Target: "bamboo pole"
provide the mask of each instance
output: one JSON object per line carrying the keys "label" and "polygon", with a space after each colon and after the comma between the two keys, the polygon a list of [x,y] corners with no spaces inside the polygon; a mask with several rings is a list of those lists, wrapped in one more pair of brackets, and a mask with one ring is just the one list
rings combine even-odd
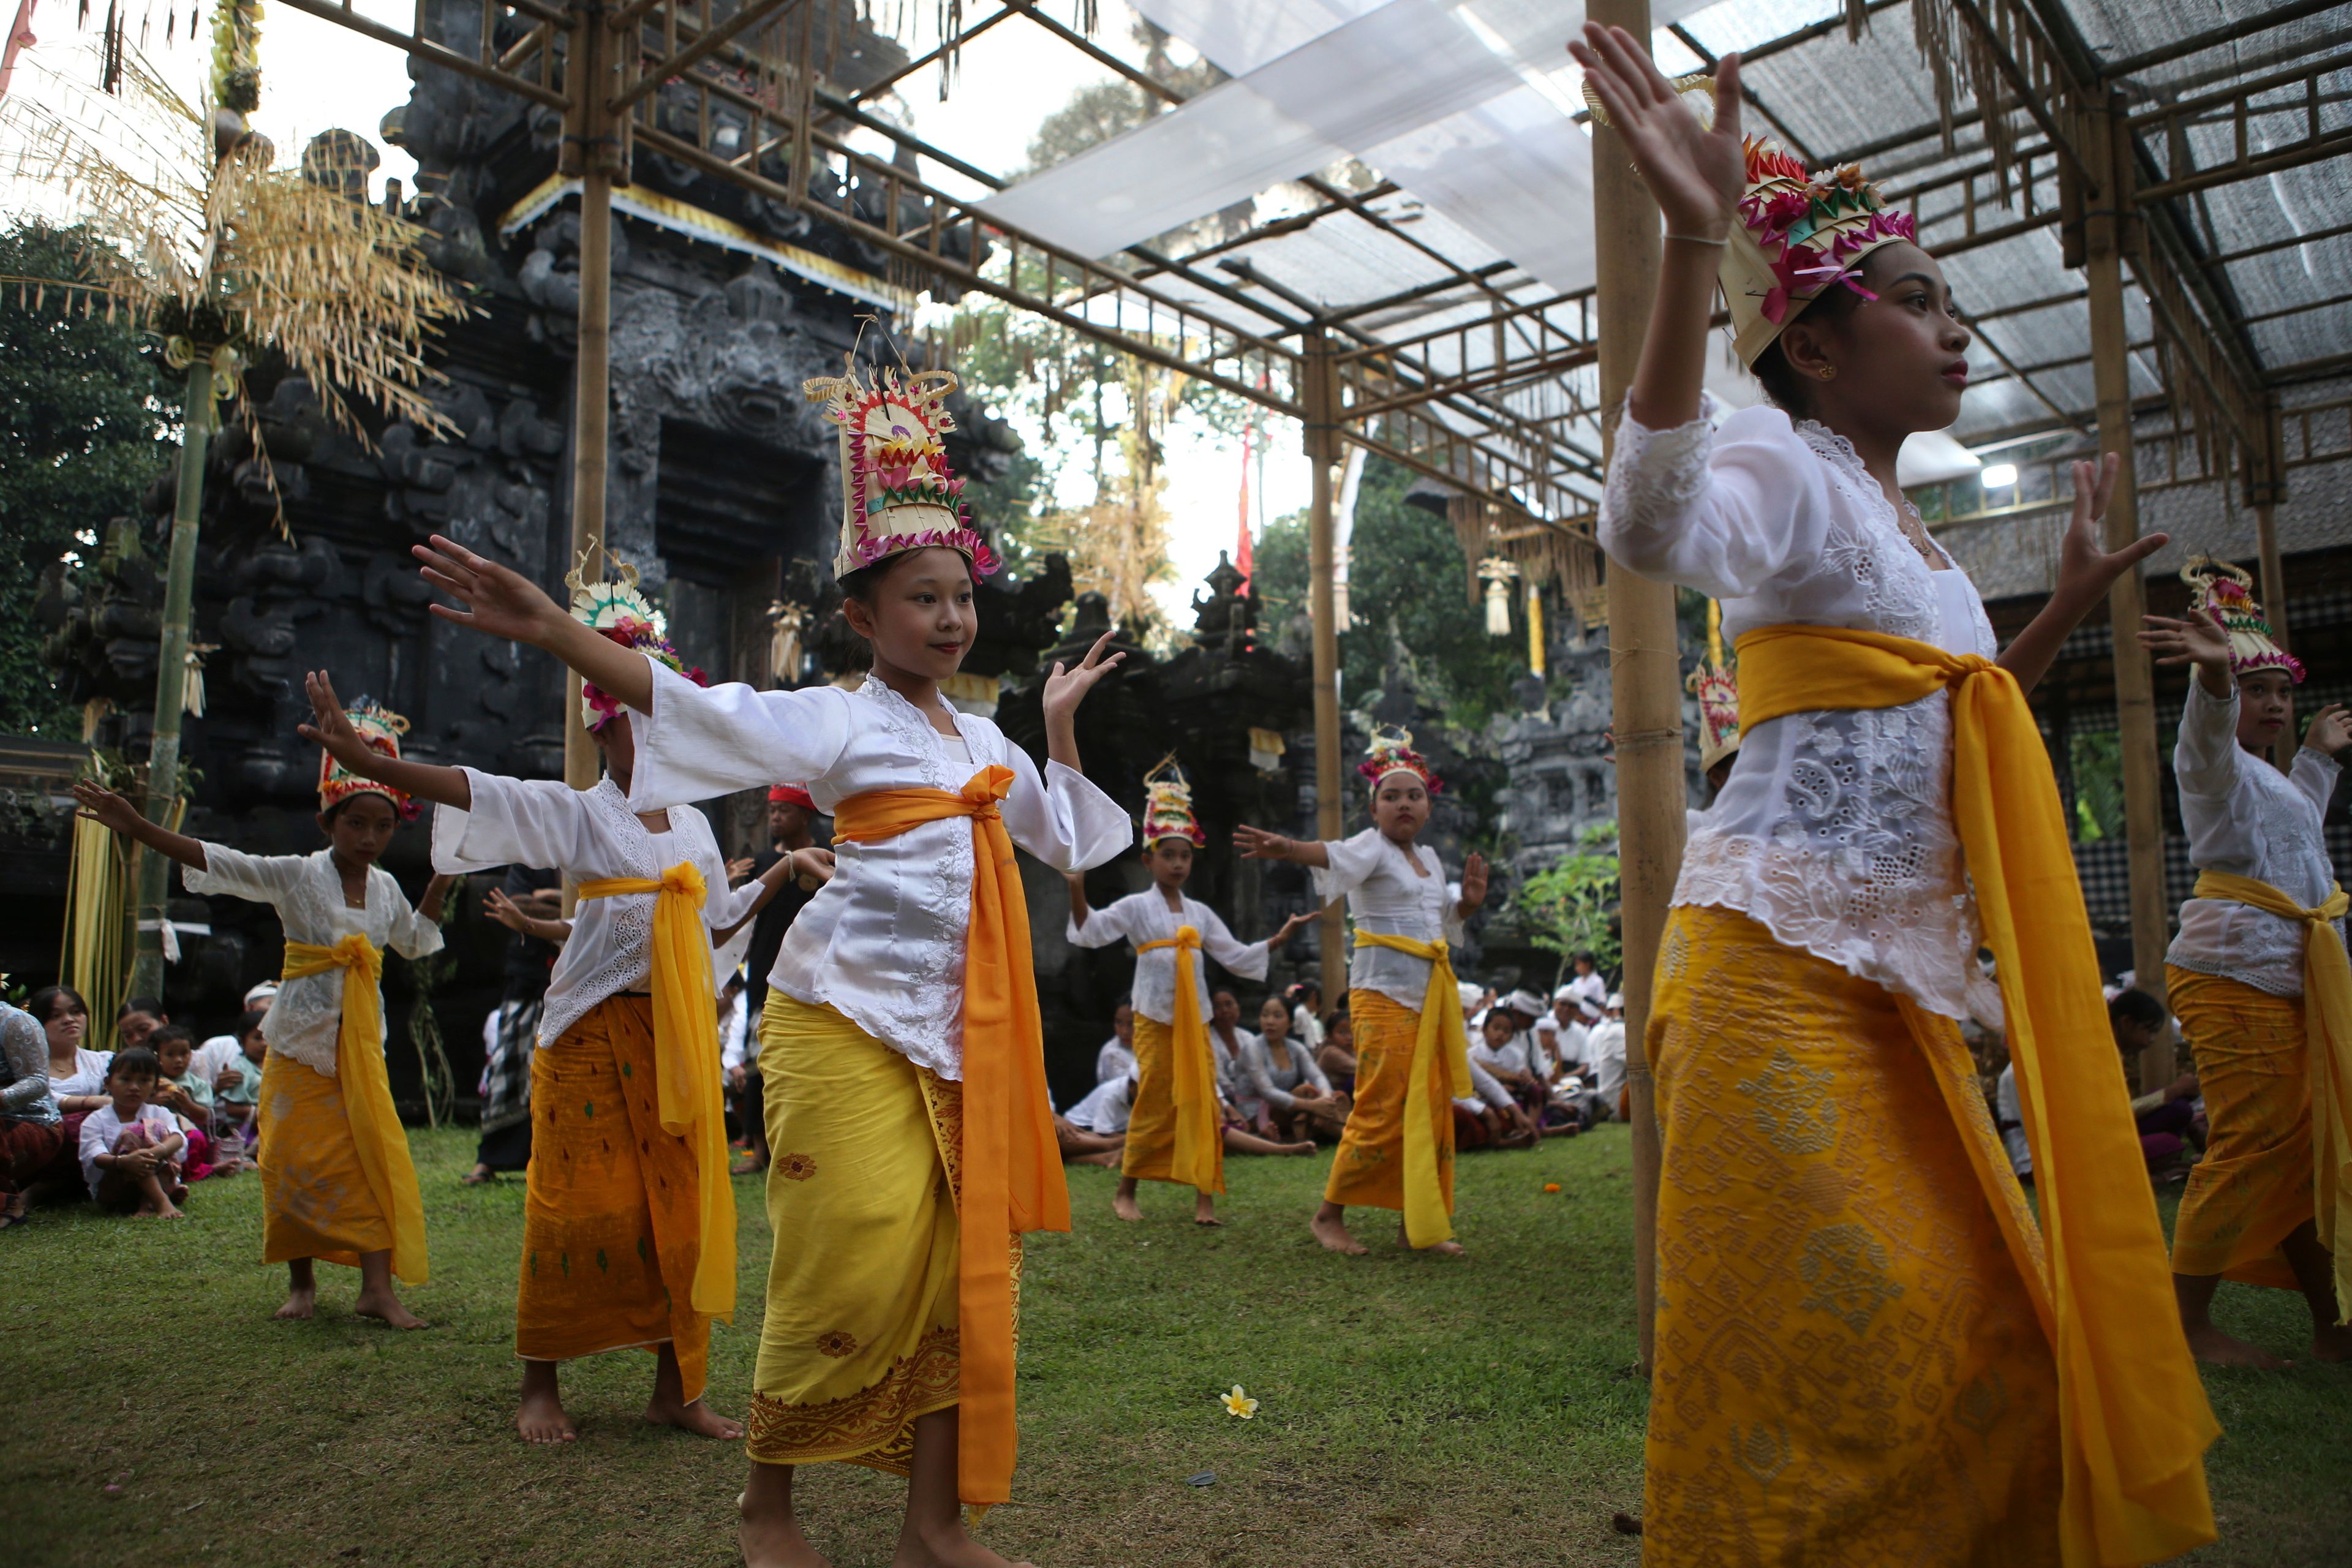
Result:
{"label": "bamboo pole", "polygon": [[[1310,612],[1312,623],[1312,694],[1316,746],[1317,834],[1327,841],[1343,837],[1341,736],[1337,644],[1335,514],[1332,470],[1338,457],[1336,381],[1331,372],[1329,339],[1319,326],[1306,332],[1304,361],[1305,450],[1310,465],[1311,492],[1309,519]],[[1318,916],[1319,977],[1326,1007],[1335,1006],[1347,989],[1343,901],[1334,900]]]}
{"label": "bamboo pole", "polygon": [[[2263,452],[2250,455],[2252,498],[2256,521],[2260,586],[2263,609],[2272,628],[2273,639],[2282,651],[2292,652],[2284,567],[2275,526],[2275,506],[2284,492],[2281,420],[2275,402],[2263,410]],[[2291,709],[2289,721],[2273,748],[2273,760],[2283,770],[2290,766],[2300,743]]]}
{"label": "bamboo pole", "polygon": [[[199,354],[188,368],[184,394],[184,437],[178,464],[144,805],[147,819],[167,828],[175,826],[190,624],[204,479],[214,411],[213,367],[208,356]],[[163,922],[167,918],[170,859],[149,850],[138,859],[134,959],[127,994],[161,997],[164,981]],[[93,998],[93,1005],[110,1009],[122,998]]]}
{"label": "bamboo pole", "polygon": [[[1632,1120],[1637,1310],[1642,1368],[1653,1366],[1657,1204],[1661,1149],[1645,1036],[1656,955],[1683,850],[1686,791],[1678,646],[1673,586],[1638,577],[1612,563],[1607,588],[1618,805],[1629,1109]],[[1615,130],[1594,128],[1592,155],[1601,399],[1603,410],[1619,410],[1630,386],[1647,327],[1661,251],[1657,211]],[[1651,36],[1648,0],[1590,0],[1587,16],[1645,40]],[[1615,420],[1604,421],[1604,448],[1613,450]]]}
{"label": "bamboo pole", "polygon": [[[2137,986],[2163,1001],[2166,990],[2163,963],[2171,914],[2165,889],[2160,757],[2149,656],[2137,639],[2147,605],[2144,574],[2137,568],[2116,580],[2108,602],[2126,812],[2134,967]],[[2093,166],[2105,186],[2085,216],[2085,259],[2100,447],[2120,461],[2104,525],[2104,546],[2111,552],[2125,548],[2139,536],[2126,321],[2122,275],[2131,176],[2128,139],[2120,134],[2126,110],[2117,93],[2098,111],[2083,117],[2096,153]],[[2174,1048],[2168,1031],[2140,1057],[2142,1087],[2160,1086],[2173,1078]]]}

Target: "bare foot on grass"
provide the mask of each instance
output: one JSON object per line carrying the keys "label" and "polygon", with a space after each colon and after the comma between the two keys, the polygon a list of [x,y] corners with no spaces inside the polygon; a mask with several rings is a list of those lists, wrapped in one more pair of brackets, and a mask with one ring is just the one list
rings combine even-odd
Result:
{"label": "bare foot on grass", "polygon": [[562,1405],[560,1395],[551,1380],[544,1387],[535,1386],[535,1380],[527,1379],[515,1422],[519,1434],[528,1442],[542,1445],[570,1443],[577,1438],[576,1427]]}
{"label": "bare foot on grass", "polygon": [[2279,1370],[2292,1363],[2224,1332],[2210,1324],[2188,1331],[2189,1344],[2196,1360],[2217,1365],[2249,1367],[2264,1370]]}
{"label": "bare foot on grass", "polygon": [[745,1435],[741,1425],[711,1410],[701,1398],[685,1404],[657,1395],[645,1407],[644,1417],[649,1423],[672,1426],[697,1436],[726,1441],[740,1440]]}
{"label": "bare foot on grass", "polygon": [[408,1310],[390,1289],[372,1289],[363,1288],[354,1303],[355,1315],[377,1319],[396,1329],[414,1330],[425,1328],[429,1324]]}
{"label": "bare foot on grass", "polygon": [[830,1568],[830,1561],[816,1551],[804,1536],[791,1511],[753,1513],[745,1495],[739,1495],[739,1543],[747,1568]]}
{"label": "bare foot on grass", "polygon": [[1015,1563],[971,1540],[959,1522],[952,1522],[935,1531],[919,1531],[911,1527],[902,1531],[894,1552],[891,1568],[1034,1568],[1025,1561]]}
{"label": "bare foot on grass", "polygon": [[1300,1156],[1315,1154],[1318,1150],[1318,1145],[1310,1140],[1282,1144],[1279,1151],[1284,1155]]}
{"label": "bare foot on grass", "polygon": [[314,1316],[316,1293],[314,1286],[290,1288],[286,1301],[273,1315],[273,1319],[290,1321],[310,1320]]}
{"label": "bare foot on grass", "polygon": [[1328,1217],[1319,1214],[1310,1221],[1310,1232],[1326,1249],[1349,1256],[1365,1256],[1369,1249],[1352,1237],[1340,1217]]}
{"label": "bare foot on grass", "polygon": [[[1449,1239],[1433,1245],[1427,1247],[1412,1249],[1442,1256],[1457,1257],[1465,1255],[1465,1249],[1459,1242]],[[1412,1248],[1408,1235],[1401,1222],[1398,1233],[1398,1242],[1400,1246]]]}
{"label": "bare foot on grass", "polygon": [[1126,1222],[1139,1222],[1141,1216],[1136,1196],[1132,1192],[1122,1191],[1115,1194],[1112,1204],[1114,1213],[1117,1217]]}
{"label": "bare foot on grass", "polygon": [[2325,1363],[2336,1363],[2352,1360],[2352,1329],[2342,1325],[2329,1325],[2315,1331],[2312,1349],[2313,1359]]}

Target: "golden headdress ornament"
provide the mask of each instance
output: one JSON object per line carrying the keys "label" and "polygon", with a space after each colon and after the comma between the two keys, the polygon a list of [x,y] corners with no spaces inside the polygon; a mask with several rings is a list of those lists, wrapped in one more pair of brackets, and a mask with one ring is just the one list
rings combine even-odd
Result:
{"label": "golden headdress ornament", "polygon": [[2271,627],[2252,593],[2254,578],[2234,563],[2206,555],[2190,558],[2179,575],[2192,590],[2192,605],[2219,620],[2230,640],[2232,673],[2240,675],[2274,669],[2284,669],[2297,684],[2305,679],[2306,671],[2299,660],[2276,646]]}
{"label": "golden headdress ornament", "polygon": [[949,468],[943,437],[956,426],[944,401],[959,384],[956,375],[944,370],[912,371],[902,365],[863,372],[849,356],[843,376],[808,379],[803,390],[838,426],[845,507],[835,567],[837,578],[908,550],[944,545],[964,553],[976,578],[996,571],[1000,561],[974,525],[961,496],[965,482]]}
{"label": "golden headdress ornament", "polygon": [[1146,800],[1143,816],[1142,842],[1147,849],[1165,838],[1181,838],[1200,848],[1208,841],[1192,808],[1191,788],[1171,751],[1149,771],[1143,779]]}
{"label": "golden headdress ornament", "polygon": [[1407,772],[1419,776],[1429,795],[1438,794],[1444,785],[1423,756],[1412,749],[1412,733],[1406,729],[1375,723],[1372,728],[1366,758],[1356,770],[1377,790],[1381,781],[1393,773]]}
{"label": "golden headdress ornament", "polygon": [[[610,556],[615,580],[589,583],[583,579],[588,554],[584,552],[564,580],[572,593],[571,616],[620,646],[643,652],[699,685],[708,685],[708,678],[700,668],[688,669],[667,637],[666,618],[638,589],[639,574],[633,564]],[[592,733],[600,730],[622,710],[619,701],[584,679],[581,687],[583,723]]]}
{"label": "golden headdress ornament", "polygon": [[[390,802],[404,820],[414,820],[420,809],[407,794],[381,782],[349,772],[331,754],[322,752],[318,792],[321,812],[358,795],[375,794]],[[397,761],[401,754],[400,737],[409,731],[409,721],[362,695],[345,709],[345,716],[370,749]]]}

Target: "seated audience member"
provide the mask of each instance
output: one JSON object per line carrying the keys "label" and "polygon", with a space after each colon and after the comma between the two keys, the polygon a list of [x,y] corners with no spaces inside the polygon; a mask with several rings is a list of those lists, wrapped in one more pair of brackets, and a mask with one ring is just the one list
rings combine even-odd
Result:
{"label": "seated audience member", "polygon": [[1290,1034],[1303,1043],[1311,1053],[1319,1051],[1325,1040],[1325,1026],[1320,1016],[1322,1004],[1320,984],[1311,981],[1302,981],[1290,986],[1284,994],[1291,1015]]}
{"label": "seated audience member", "polygon": [[1547,1088],[1529,1062],[1522,1019],[1507,998],[1487,1008],[1471,1039],[1469,1053],[1471,1060],[1489,1072],[1510,1091],[1515,1101],[1531,1111],[1543,1106],[1547,1098]]}
{"label": "seated audience member", "polygon": [[1562,988],[1569,992],[1577,1004],[1582,1019],[1590,1026],[1601,1021],[1605,1010],[1605,1001],[1611,991],[1606,979],[1599,971],[1596,955],[1590,952],[1580,952],[1571,960],[1572,975]]}
{"label": "seated audience member", "polygon": [[126,1049],[147,1045],[152,1031],[170,1022],[160,1000],[145,997],[131,997],[123,1003],[115,1022],[116,1049]]}
{"label": "seated audience member", "polygon": [[[2173,1180],[2186,1180],[2187,1170],[2179,1156],[2189,1147],[2203,1147],[2203,1127],[2196,1108],[2200,1082],[2192,1066],[2168,1084],[2135,1098],[2131,1103],[2144,1156],[2152,1173],[2158,1171]],[[2108,1004],[2111,1031],[2130,1079],[2141,1054],[2160,1041],[2167,1019],[2164,1005],[2149,994],[2134,988],[2121,991]]]}
{"label": "seated audience member", "polygon": [[262,1031],[265,1011],[249,1011],[241,1017],[235,1032],[239,1047],[238,1055],[224,1065],[214,1083],[215,1123],[226,1141],[232,1132],[241,1134],[241,1141],[248,1150],[256,1138],[255,1113],[267,1048]]}
{"label": "seated audience member", "polygon": [[1307,1044],[1289,1036],[1290,1008],[1282,997],[1268,995],[1260,1007],[1258,1034],[1244,1048],[1242,1065],[1245,1094],[1265,1106],[1275,1128],[1285,1139],[1337,1139],[1347,1120],[1349,1102],[1335,1093]]}
{"label": "seated audience member", "polygon": [[1609,1118],[1623,1121],[1626,1110],[1621,1102],[1626,1082],[1627,1064],[1623,998],[1620,992],[1606,994],[1603,1019],[1589,1030],[1587,1044],[1588,1063],[1592,1074],[1592,1089]]}
{"label": "seated audience member", "polygon": [[172,1112],[149,1101],[161,1076],[156,1055],[142,1047],[118,1051],[110,1064],[105,1083],[110,1103],[86,1116],[79,1132],[79,1154],[89,1194],[104,1209],[145,1217],[177,1217],[181,1212],[174,1204],[187,1193],[179,1181],[178,1158],[186,1144]]}
{"label": "seated audience member", "polygon": [[0,1001],[0,1230],[10,1229],[26,1221],[26,1189],[47,1171],[66,1143],[60,1118],[47,1075],[47,1043],[41,1026],[32,1015]]}
{"label": "seated audience member", "polygon": [[213,1089],[194,1073],[191,1059],[194,1047],[192,1031],[182,1026],[166,1024],[151,1032],[146,1047],[159,1058],[159,1080],[151,1102],[172,1112],[188,1143],[183,1167],[188,1183],[234,1173],[242,1164],[236,1155],[219,1147],[212,1138]]}
{"label": "seated audience member", "polygon": [[1126,1130],[1130,1117],[1136,1080],[1131,1073],[1100,1082],[1066,1114],[1055,1115],[1056,1140],[1065,1163],[1091,1163],[1116,1167],[1123,1153]]}
{"label": "seated audience member", "polygon": [[[192,1058],[192,1071],[201,1075],[206,1084],[215,1086],[224,1068],[244,1054],[240,1037],[235,1032],[226,1032],[206,1038],[198,1046]],[[242,1006],[245,1013],[266,1013],[277,992],[275,982],[264,981],[249,988],[243,997]]]}
{"label": "seated audience member", "polygon": [[1244,1065],[1247,1047],[1255,1042],[1255,1037],[1241,1025],[1241,1009],[1234,993],[1220,989],[1211,993],[1211,1016],[1208,1022],[1220,1097],[1242,1118],[1242,1125],[1261,1137],[1272,1137],[1275,1132],[1267,1103],[1252,1093]]}
{"label": "seated audience member", "polygon": [[1534,1120],[1515,1102],[1507,1088],[1475,1058],[1469,1062],[1474,1095],[1452,1100],[1457,1152],[1493,1147],[1519,1148],[1531,1145],[1541,1136]]}
{"label": "seated audience member", "polygon": [[1324,1017],[1324,1043],[1317,1053],[1317,1060],[1336,1092],[1351,1094],[1358,1069],[1357,1058],[1353,1048],[1352,1024],[1349,1011],[1343,1004]]}
{"label": "seated audience member", "polygon": [[1589,1029],[1580,1001],[1570,986],[1564,984],[1554,992],[1551,1005],[1544,1016],[1537,1020],[1536,1028],[1539,1041],[1548,1047],[1556,1068],[1565,1072],[1583,1068],[1587,1064],[1586,1045]]}
{"label": "seated audience member", "polygon": [[109,1102],[102,1085],[110,1054],[87,1048],[89,1009],[79,994],[67,985],[50,985],[32,993],[26,1009],[43,1029],[48,1087],[59,1112],[62,1141],[49,1165],[31,1180],[36,1196],[79,1201],[85,1191],[79,1156],[79,1130],[85,1116]]}
{"label": "seated audience member", "polygon": [[1137,1070],[1137,1060],[1134,1049],[1134,1013],[1130,1001],[1122,1001],[1113,1012],[1114,1036],[1098,1049],[1096,1065],[1097,1085],[1134,1076]]}

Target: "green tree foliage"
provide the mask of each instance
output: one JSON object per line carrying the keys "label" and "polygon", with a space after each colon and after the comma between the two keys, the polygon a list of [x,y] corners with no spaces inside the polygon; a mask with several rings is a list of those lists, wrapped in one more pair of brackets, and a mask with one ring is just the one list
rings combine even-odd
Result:
{"label": "green tree foliage", "polygon": [[1537,947],[1558,955],[1559,963],[1553,984],[1559,984],[1575,953],[1593,952],[1600,971],[1613,973],[1622,954],[1612,918],[1619,899],[1620,863],[1616,845],[1616,824],[1612,822],[1591,825],[1581,836],[1580,847],[1528,879],[1512,900],[1509,908]]}
{"label": "green tree foliage", "polygon": [[2120,736],[2117,731],[2074,733],[2068,738],[2074,798],[2076,839],[2085,843],[2097,842],[2124,831],[2124,805],[2120,762]]}
{"label": "green tree foliage", "polygon": [[1377,458],[1368,461],[1360,486],[1351,541],[1349,594],[1352,626],[1342,636],[1343,701],[1357,706],[1382,685],[1391,646],[1401,646],[1423,698],[1446,711],[1450,722],[1475,731],[1510,705],[1509,683],[1525,672],[1525,636],[1494,637],[1486,630],[1483,606],[1471,602],[1460,544],[1445,517],[1404,500],[1413,476],[1407,470]]}
{"label": "green tree foliage", "polygon": [[[76,736],[79,726],[38,658],[42,630],[32,613],[38,580],[48,565],[76,551],[90,555],[109,519],[135,510],[142,489],[176,457],[177,391],[141,352],[141,335],[125,324],[67,310],[60,293],[0,287],[0,732]],[[76,235],[28,223],[0,236],[0,278],[79,279]]]}

